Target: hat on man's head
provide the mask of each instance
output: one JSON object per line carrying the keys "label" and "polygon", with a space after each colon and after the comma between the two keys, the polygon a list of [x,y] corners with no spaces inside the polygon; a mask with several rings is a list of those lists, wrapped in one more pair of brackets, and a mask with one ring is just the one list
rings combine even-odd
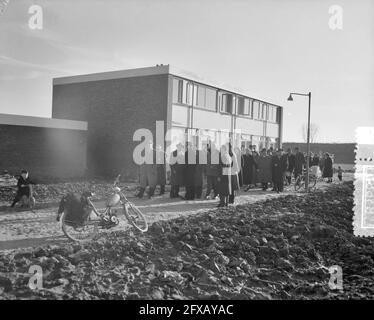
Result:
{"label": "hat on man's head", "polygon": [[21,170],[21,174],[26,173],[27,175],[28,171],[24,169],[23,169]]}

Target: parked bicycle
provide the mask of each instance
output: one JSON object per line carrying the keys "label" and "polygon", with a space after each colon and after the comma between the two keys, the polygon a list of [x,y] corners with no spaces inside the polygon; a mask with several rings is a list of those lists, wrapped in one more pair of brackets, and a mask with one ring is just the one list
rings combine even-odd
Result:
{"label": "parked bicycle", "polygon": [[58,220],[60,220],[63,233],[71,240],[76,241],[81,241],[93,239],[98,235],[100,229],[109,229],[119,225],[126,220],[139,231],[144,232],[148,231],[148,224],[142,212],[131,202],[127,198],[118,186],[120,174],[115,180],[112,186],[114,193],[107,201],[105,208],[101,209],[96,208],[92,201],[93,194],[91,192],[87,192],[82,195],[86,202],[84,210],[87,213],[83,220],[72,219],[69,214],[68,210],[64,210]]}
{"label": "parked bicycle", "polygon": [[[304,169],[303,172],[303,174],[298,176],[295,181],[294,188],[295,186],[295,191],[299,191],[301,188],[305,188],[306,184],[306,169]],[[314,169],[315,168],[310,168],[309,175],[309,190],[314,190],[312,189],[316,186],[317,180],[317,174]]]}

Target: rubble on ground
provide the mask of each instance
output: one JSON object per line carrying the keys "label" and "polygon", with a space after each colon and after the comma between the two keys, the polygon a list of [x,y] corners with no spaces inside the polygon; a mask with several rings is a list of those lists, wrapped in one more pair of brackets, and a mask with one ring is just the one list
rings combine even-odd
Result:
{"label": "rubble on ground", "polygon": [[[112,184],[106,181],[92,180],[93,181],[71,182],[65,182],[45,184],[36,184],[33,188],[33,193],[38,205],[58,203],[63,196],[70,192],[78,193],[80,194],[86,191],[90,191],[94,193],[96,199],[105,199],[113,193]],[[2,174],[0,177],[0,203],[5,203],[10,202],[13,200],[17,190],[17,179],[9,174]],[[125,184],[120,183],[119,186],[125,191],[134,193],[137,188],[137,183]]]}
{"label": "rubble on ground", "polygon": [[[157,222],[152,225],[147,233],[141,234],[132,229],[126,232],[114,232],[88,244],[67,244],[63,246],[49,246],[33,249],[22,249],[0,254],[0,297],[7,299],[308,299],[374,299],[374,239],[355,237],[352,229],[353,183],[331,186],[327,191],[317,191],[303,197],[292,195],[255,203],[211,210],[198,215]],[[30,265],[41,265],[43,272],[43,289],[33,291],[28,286]],[[329,286],[330,275],[329,266],[338,265],[343,269],[343,291],[331,290]]]}

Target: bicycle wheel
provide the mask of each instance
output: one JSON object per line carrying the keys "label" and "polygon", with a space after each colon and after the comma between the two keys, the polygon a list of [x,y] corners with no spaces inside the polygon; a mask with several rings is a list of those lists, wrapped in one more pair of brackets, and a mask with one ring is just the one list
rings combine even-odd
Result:
{"label": "bicycle wheel", "polygon": [[66,212],[64,211],[60,217],[61,225],[62,230],[66,237],[73,241],[77,242],[81,242],[85,241],[92,240],[98,235],[99,229],[99,220],[93,220],[89,219],[85,224],[79,224],[75,222],[70,221],[66,219]]}
{"label": "bicycle wheel", "polygon": [[148,224],[146,220],[146,219],[142,213],[135,205],[130,202],[129,202],[124,205],[124,213],[126,217],[130,224],[134,226],[137,229],[142,232],[146,232],[148,229]]}
{"label": "bicycle wheel", "polygon": [[309,188],[312,189],[316,186],[317,180],[317,178],[315,177],[310,177],[309,180]]}
{"label": "bicycle wheel", "polygon": [[295,181],[295,191],[297,191],[302,187],[304,182],[301,176],[298,176]]}

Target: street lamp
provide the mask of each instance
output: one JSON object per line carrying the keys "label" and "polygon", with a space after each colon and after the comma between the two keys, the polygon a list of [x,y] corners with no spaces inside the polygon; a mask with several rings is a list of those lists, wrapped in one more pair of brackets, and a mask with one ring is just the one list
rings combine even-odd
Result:
{"label": "street lamp", "polygon": [[311,92],[307,93],[309,94],[294,93],[290,93],[290,94],[287,100],[289,101],[293,101],[293,99],[292,95],[308,96],[309,97],[308,114],[307,134],[307,165],[306,163],[307,168],[306,175],[305,186],[306,192],[309,192],[309,174],[310,156],[309,158],[310,152],[310,125],[311,105]]}

